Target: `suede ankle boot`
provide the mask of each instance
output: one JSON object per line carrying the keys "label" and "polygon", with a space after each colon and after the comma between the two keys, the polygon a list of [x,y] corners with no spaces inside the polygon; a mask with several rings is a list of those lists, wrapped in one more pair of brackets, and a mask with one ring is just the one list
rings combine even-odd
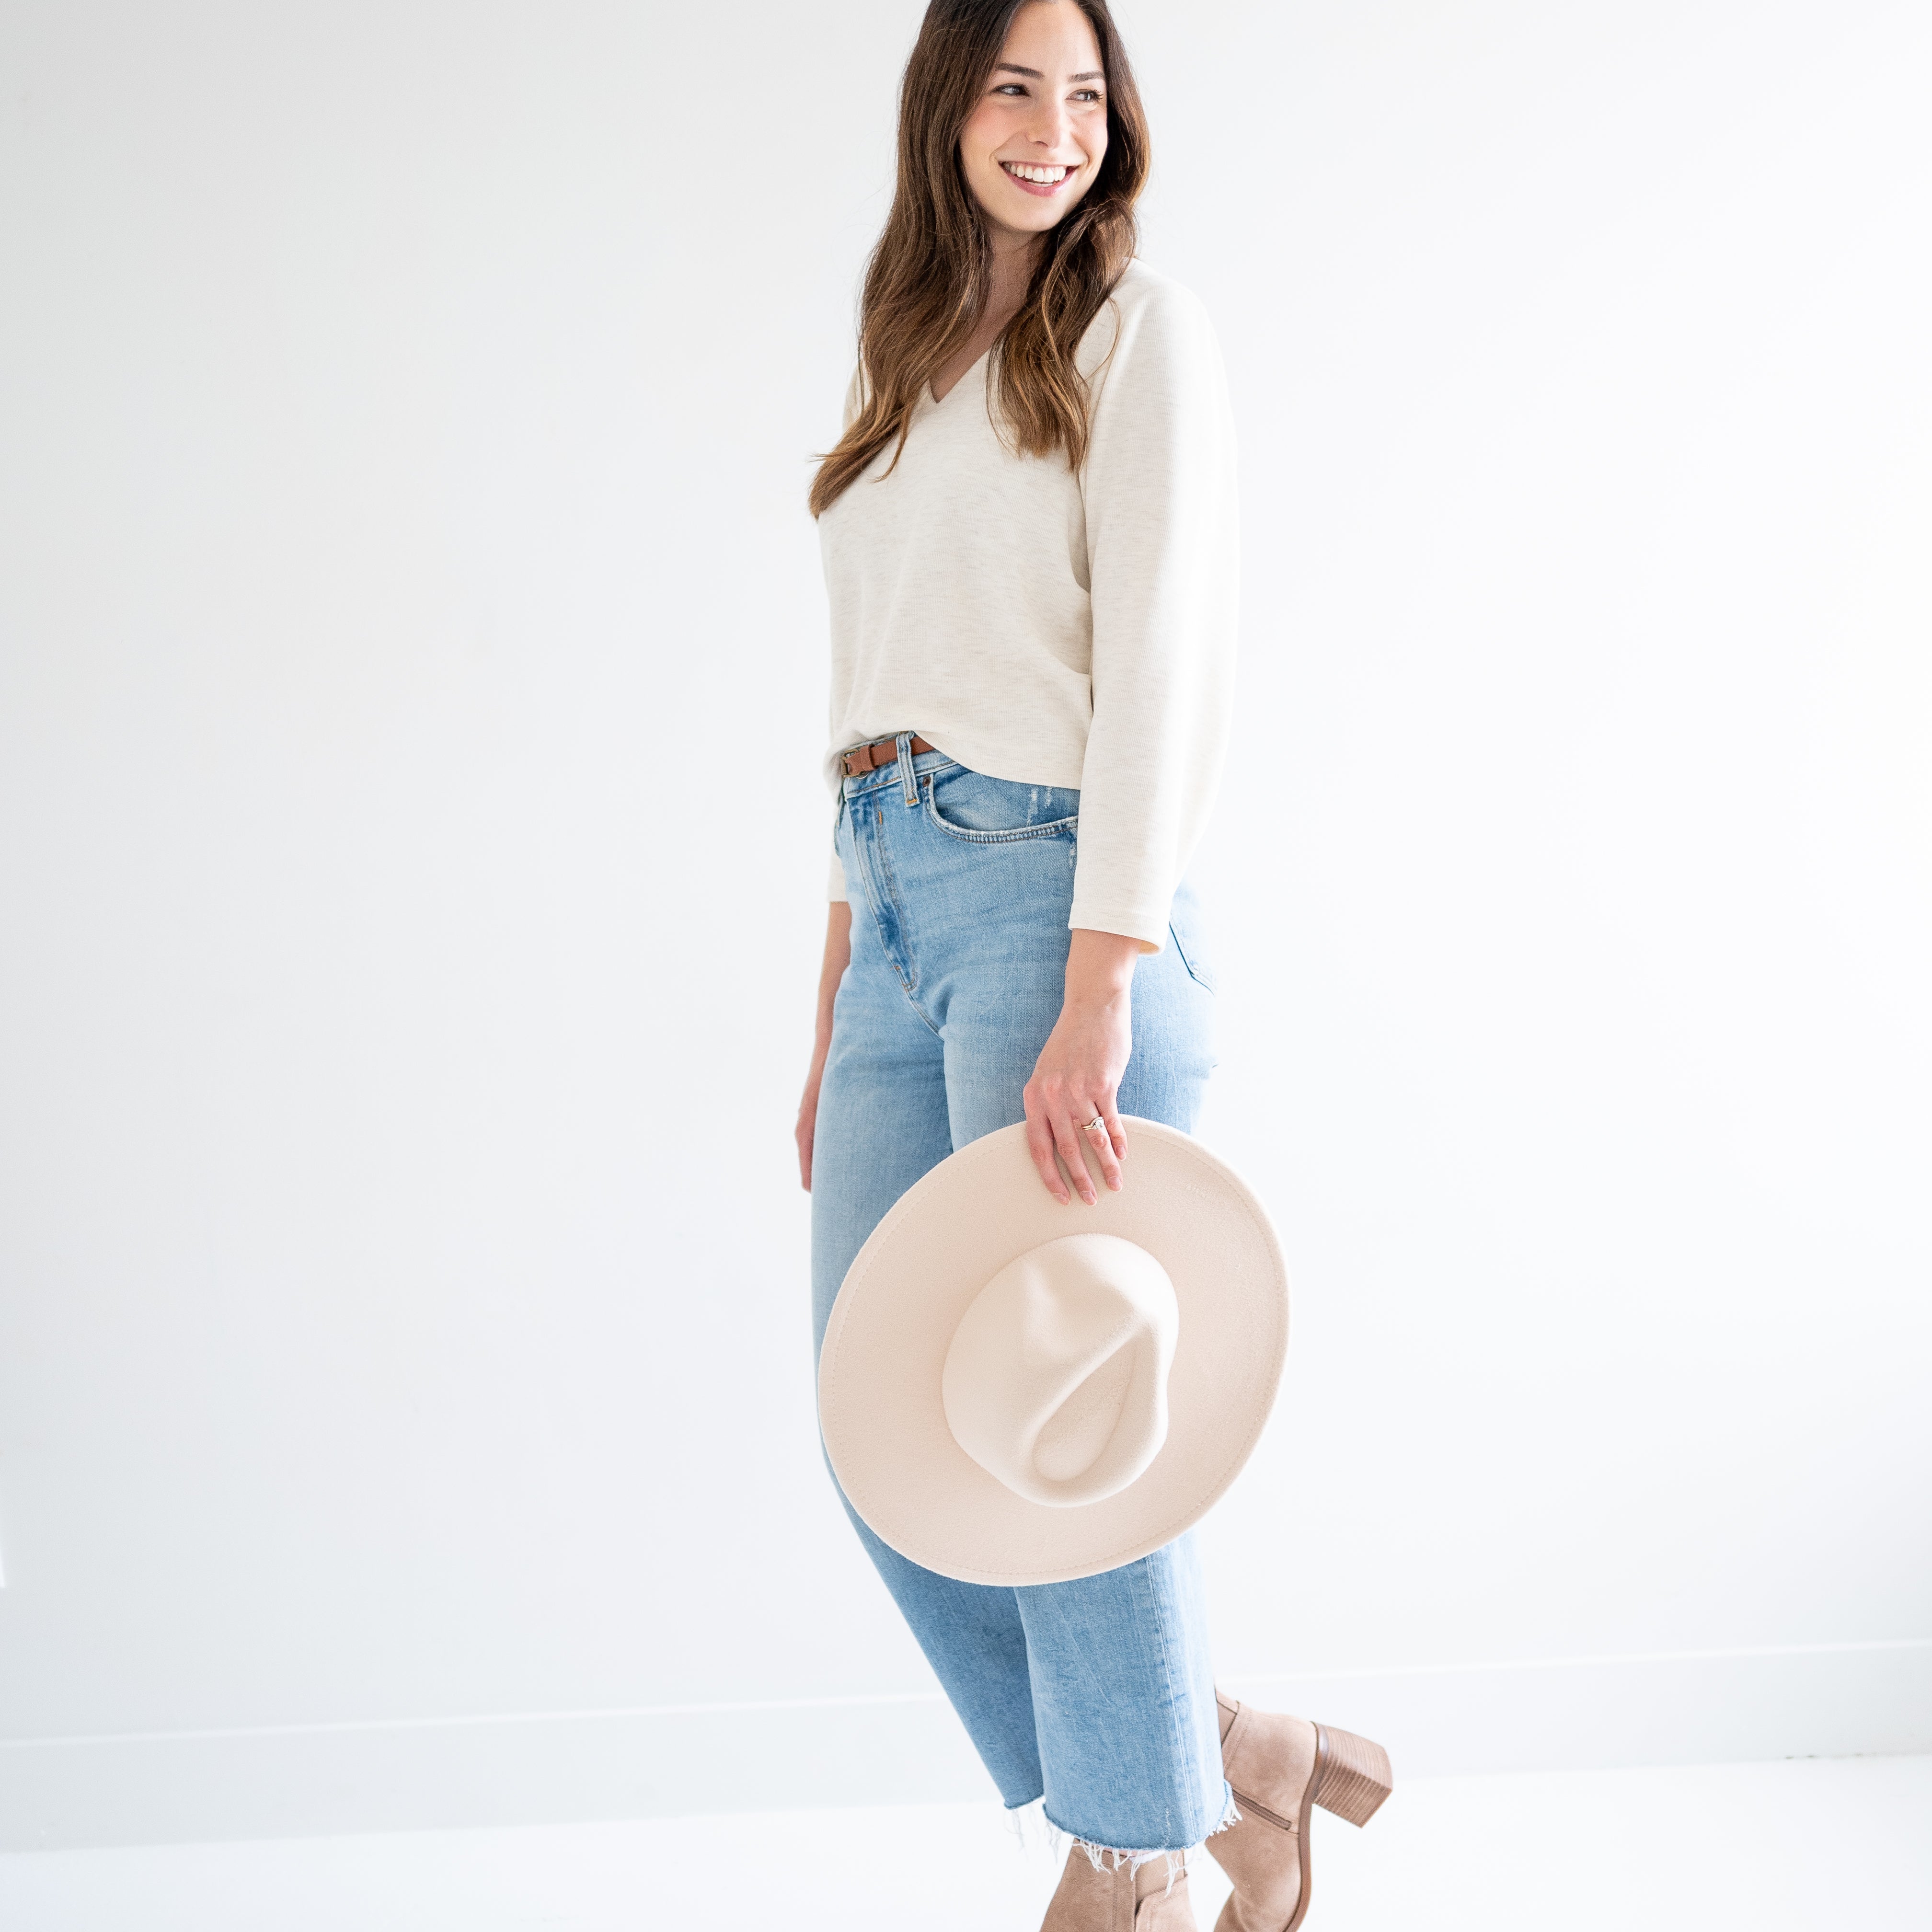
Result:
{"label": "suede ankle boot", "polygon": [[1184,1868],[1174,1871],[1170,1886],[1166,1860],[1158,1857],[1131,1873],[1124,1860],[1117,1868],[1105,1853],[1096,1870],[1087,1846],[1076,1840],[1070,1849],[1065,1868],[1042,1925],[1042,1932],[1198,1932]]}
{"label": "suede ankle boot", "polygon": [[1295,1717],[1262,1712],[1217,1693],[1224,1768],[1241,1820],[1210,1837],[1205,1845],[1234,1887],[1216,1922],[1216,1932],[1297,1932],[1310,1903],[1309,1828],[1316,1804],[1358,1826],[1365,1824],[1393,1787],[1387,1753],[1366,1740]]}

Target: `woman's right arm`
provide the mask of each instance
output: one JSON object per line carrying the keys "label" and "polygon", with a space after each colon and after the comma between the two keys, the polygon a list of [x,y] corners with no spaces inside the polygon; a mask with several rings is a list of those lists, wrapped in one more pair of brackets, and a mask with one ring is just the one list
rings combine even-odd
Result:
{"label": "woman's right arm", "polygon": [[813,1149],[819,1093],[832,1037],[834,1004],[838,988],[850,956],[851,908],[848,902],[838,900],[830,902],[818,991],[814,1047],[795,1130],[802,1185],[808,1192],[812,1188]]}

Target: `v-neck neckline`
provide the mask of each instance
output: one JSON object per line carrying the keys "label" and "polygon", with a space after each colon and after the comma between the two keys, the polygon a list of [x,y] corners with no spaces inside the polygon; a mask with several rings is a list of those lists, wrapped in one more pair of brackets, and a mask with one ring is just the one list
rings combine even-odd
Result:
{"label": "v-neck neckline", "polygon": [[934,408],[942,407],[946,400],[963,387],[976,371],[982,369],[991,352],[990,346],[964,370],[941,397],[935,392],[929,379],[926,387],[926,394]]}

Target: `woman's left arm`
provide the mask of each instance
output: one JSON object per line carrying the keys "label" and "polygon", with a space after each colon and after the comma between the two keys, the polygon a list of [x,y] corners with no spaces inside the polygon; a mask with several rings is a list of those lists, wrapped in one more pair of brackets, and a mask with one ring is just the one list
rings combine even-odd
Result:
{"label": "woman's left arm", "polygon": [[1126,1142],[1114,1102],[1131,1050],[1131,984],[1136,959],[1168,942],[1170,903],[1205,822],[1218,782],[1232,709],[1238,562],[1234,433],[1221,358],[1205,310],[1184,289],[1154,278],[1118,298],[1117,331],[1097,370],[1090,447],[1082,477],[1090,598],[1092,716],[1082,776],[1078,843],[1064,1006],[1025,1091],[1029,1145],[1044,1185],[1060,1201],[1069,1198],[1054,1158],[1057,1149],[1083,1200],[1094,1200],[1089,1168],[1118,1189]]}
{"label": "woman's left arm", "polygon": [[[1131,1053],[1131,986],[1142,943],[1130,937],[1083,928],[1072,932],[1062,1011],[1023,1094],[1029,1148],[1043,1182],[1058,1201],[1068,1204],[1069,1192],[1054,1160],[1056,1148],[1082,1200],[1090,1205],[1096,1199],[1090,1168],[1097,1162],[1106,1186],[1118,1191],[1126,1143],[1115,1106],[1118,1090]],[[1082,1145],[1091,1150],[1092,1162],[1082,1160]]]}

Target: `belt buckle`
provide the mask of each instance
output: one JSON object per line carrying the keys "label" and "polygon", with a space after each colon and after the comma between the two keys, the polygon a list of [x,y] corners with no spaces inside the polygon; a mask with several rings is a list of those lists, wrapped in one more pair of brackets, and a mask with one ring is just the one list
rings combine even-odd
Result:
{"label": "belt buckle", "polygon": [[884,761],[877,758],[876,753],[883,746],[891,745],[894,749],[893,762],[896,762],[896,741],[887,740],[862,745],[844,754],[842,760],[846,776],[850,778],[863,776],[879,767]]}

